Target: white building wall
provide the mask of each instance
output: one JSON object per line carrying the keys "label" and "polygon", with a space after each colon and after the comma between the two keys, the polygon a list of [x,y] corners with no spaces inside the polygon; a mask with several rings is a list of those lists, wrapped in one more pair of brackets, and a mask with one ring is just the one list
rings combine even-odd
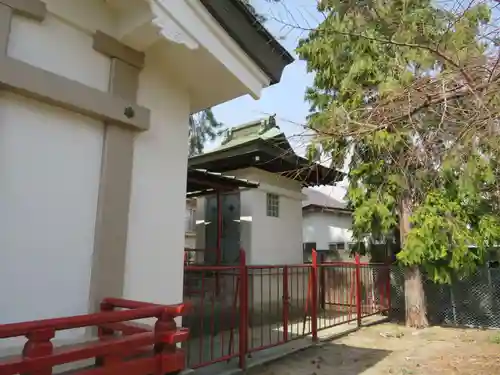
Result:
{"label": "white building wall", "polygon": [[240,225],[240,247],[246,252],[247,256],[246,262],[251,262],[250,255],[250,251],[252,247],[252,229],[254,224],[253,217],[255,189],[249,189],[247,190],[242,190],[240,194],[240,214],[241,218]]}
{"label": "white building wall", "polygon": [[4,93],[0,98],[0,201],[0,299],[12,301],[1,306],[0,324],[4,323],[87,313],[88,308],[90,273],[94,239],[94,231],[101,161],[103,126],[90,119],[13,95]]}
{"label": "white building wall", "polygon": [[110,58],[92,49],[93,39],[92,35],[74,27],[63,20],[49,13],[42,23],[19,16],[14,16],[11,26],[11,30],[8,48],[8,55],[16,59],[106,92],[108,88],[110,67]]}
{"label": "white building wall", "polygon": [[[87,313],[89,308],[89,291],[104,128],[103,124],[81,115],[0,91],[0,232],[0,297],[5,302],[0,310],[0,324],[12,322]],[[150,130],[135,136],[134,165],[129,220],[124,297],[162,303],[177,303],[182,300],[184,229],[183,213],[186,184],[188,118],[192,101],[187,89],[177,81],[177,75],[169,73],[168,51],[176,51],[167,41],[161,40],[146,51],[146,64],[140,75],[138,103],[151,110]],[[103,0],[45,0],[49,13],[42,23],[14,16],[7,55],[14,58],[103,91],[108,89],[110,59],[92,49],[92,37],[96,29],[120,39],[118,16]],[[200,103],[216,103],[250,91],[256,96],[269,81],[254,63],[238,63],[244,53],[239,49],[224,54],[225,61],[213,60],[213,67],[231,65],[230,71],[222,70],[221,89],[204,98],[196,91]],[[199,51],[219,56],[222,37],[215,32]],[[58,339],[77,338],[82,332],[57,334]],[[194,14],[182,1],[178,1],[176,10],[182,9]],[[184,26],[197,28],[198,23],[184,22]],[[153,25],[152,40],[160,36]],[[3,340],[0,347],[13,345],[9,340]]]}
{"label": "white building wall", "polygon": [[[248,264],[263,265],[296,264],[302,263],[302,201],[304,197],[301,191],[300,183],[271,173],[254,168],[226,172],[230,175],[255,181],[260,183],[260,188],[241,190],[240,195],[240,211],[242,219],[240,229],[240,245],[246,252]],[[280,198],[279,217],[268,217],[266,209],[266,193],[278,194]],[[197,234],[197,247],[205,248],[205,228],[199,224]],[[205,199],[198,198],[197,215],[198,220],[203,220]]]}
{"label": "white building wall", "polygon": [[[240,241],[247,254],[247,263],[259,265],[270,264],[293,264],[302,262],[302,201],[304,197],[301,191],[300,183],[284,177],[255,168],[245,169],[227,172],[227,174],[260,183],[258,189],[241,190],[241,213],[242,219]],[[280,213],[278,218],[267,216],[266,207],[266,193],[273,193],[280,196]],[[203,244],[200,237],[199,244]]]}
{"label": "white building wall", "polygon": [[[302,204],[303,196],[300,183],[271,173],[254,168],[247,169],[227,172],[226,174],[259,182],[259,188],[240,190],[240,201],[241,222],[240,231],[240,245],[246,252],[248,265],[299,265],[303,263],[302,236]],[[261,308],[269,312],[269,305],[281,301],[283,290],[283,267],[271,269],[249,269],[249,305],[255,310]],[[297,306],[302,306],[307,295],[308,285],[308,275],[306,269],[298,267],[291,267],[288,279],[288,284],[291,301]],[[279,217],[268,217],[266,207],[267,203],[266,196],[267,192],[279,195]],[[199,226],[197,233],[197,247],[205,248],[205,232],[203,226]],[[198,198],[197,215],[198,220],[204,220],[205,198]]]}
{"label": "white building wall", "polygon": [[[88,313],[90,273],[91,268],[103,138],[103,124],[86,117],[12,94],[0,91],[0,200],[0,297],[3,301],[0,316],[0,324],[21,321]],[[109,59],[92,50],[92,37],[49,15],[43,24],[15,16],[12,23],[8,52],[9,56],[105,91],[109,75]],[[61,332],[56,338],[73,337],[76,332]],[[3,340],[2,347],[12,345],[11,340]]]}
{"label": "white building wall", "polygon": [[[240,176],[260,183],[259,188],[248,190],[243,194],[249,194],[248,205],[252,210],[251,245],[248,252],[248,264],[272,265],[283,264],[296,264],[302,262],[302,196],[300,183],[271,173],[254,168],[250,168],[236,173]],[[267,193],[277,194],[279,198],[279,217],[268,217],[266,208],[267,199]]]}
{"label": "white building wall", "polygon": [[[104,128],[103,124],[81,115],[0,91],[0,212],[0,299],[12,301],[1,307],[0,324],[5,323],[87,313],[89,308],[89,291]],[[126,266],[125,297],[163,303],[177,303],[182,301],[185,189],[186,183],[189,94],[168,72],[168,65],[161,60],[158,51],[162,44],[146,51],[146,65],[141,73],[138,102],[151,110],[150,130],[136,136]],[[13,20],[8,52],[9,56],[104,91],[108,88],[110,60],[92,49],[92,32],[81,28],[85,21],[80,19],[77,27],[72,20],[64,20],[49,13],[43,23],[16,16]],[[109,24],[95,25],[106,12],[103,2],[100,7],[93,0],[92,7],[86,8],[83,18],[88,17],[92,28],[109,30]],[[72,338],[80,334],[70,331],[57,335]],[[49,12],[54,3],[49,2]]]}
{"label": "white building wall", "polygon": [[168,304],[182,303],[183,286],[184,228],[186,180],[188,145],[189,93],[168,74],[166,64],[157,56],[158,51],[153,49],[146,53],[146,65],[140,76],[138,103],[151,109],[150,130],[137,135],[134,146],[134,161],[126,263],[125,298]]}
{"label": "white building wall", "polygon": [[302,262],[302,232],[301,201],[284,195],[279,195],[279,218],[267,216],[266,207],[266,196],[269,190],[260,188],[251,192],[252,196],[252,227],[251,246],[249,249],[249,264],[265,264],[269,265],[286,264],[296,264]]}
{"label": "white building wall", "polygon": [[350,215],[331,213],[333,212],[308,212],[303,214],[303,242],[316,242],[317,250],[328,250],[328,244],[333,243],[344,242],[347,249],[347,244],[351,242],[352,238],[352,218]]}

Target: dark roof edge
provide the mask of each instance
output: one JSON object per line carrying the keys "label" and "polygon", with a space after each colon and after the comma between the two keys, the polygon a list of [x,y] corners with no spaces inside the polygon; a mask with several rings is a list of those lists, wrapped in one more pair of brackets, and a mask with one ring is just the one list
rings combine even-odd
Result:
{"label": "dark roof edge", "polygon": [[208,176],[208,178],[213,178],[213,179],[223,183],[224,182],[233,183],[234,185],[238,185],[238,187],[249,188],[257,188],[260,186],[260,182],[254,181],[225,174],[217,172],[210,171],[205,169],[196,168],[192,168],[188,167],[188,177],[204,176]]}
{"label": "dark roof edge", "polygon": [[346,208],[335,207],[325,206],[314,204],[308,204],[302,207],[303,212],[304,211],[312,211],[316,210],[330,212],[339,212],[352,214],[353,210]]}
{"label": "dark roof edge", "polygon": [[266,29],[256,18],[242,1],[238,0],[199,0],[207,10],[245,52],[263,71],[269,78],[272,84],[278,83],[285,67],[294,61],[293,57]]}

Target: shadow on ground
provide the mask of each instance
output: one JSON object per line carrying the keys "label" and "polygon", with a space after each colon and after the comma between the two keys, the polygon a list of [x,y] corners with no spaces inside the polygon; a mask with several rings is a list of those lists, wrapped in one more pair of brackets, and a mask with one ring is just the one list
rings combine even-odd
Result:
{"label": "shadow on ground", "polygon": [[358,375],[362,374],[369,368],[374,366],[392,353],[392,351],[387,350],[356,347],[343,344],[337,344],[330,342],[318,347],[314,347],[298,352],[280,360],[254,368],[247,373],[254,375],[329,375],[333,374],[338,375]]}

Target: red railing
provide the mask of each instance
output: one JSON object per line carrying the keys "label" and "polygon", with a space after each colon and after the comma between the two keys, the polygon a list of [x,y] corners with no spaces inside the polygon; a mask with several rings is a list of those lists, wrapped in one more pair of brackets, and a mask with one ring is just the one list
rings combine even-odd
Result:
{"label": "red railing", "polygon": [[[24,374],[29,375],[51,375],[55,366],[65,365],[84,360],[91,360],[85,368],[72,369],[72,374],[85,375],[112,375],[120,373],[131,375],[141,375],[152,374],[163,375],[177,372],[185,368],[185,357],[183,351],[178,349],[176,344],[185,341],[189,332],[184,329],[177,329],[174,318],[186,313],[186,305],[166,306],[121,299],[105,299],[101,305],[101,312],[70,317],[0,325],[0,339],[4,339],[24,336],[29,340],[25,343],[21,356],[0,359],[0,375]],[[98,336],[96,340],[59,348],[54,348],[52,341],[58,331],[81,328],[98,327]],[[134,324],[129,321],[148,318],[157,318],[154,327]]]}
{"label": "red railing", "polygon": [[185,345],[188,367],[195,368],[236,358],[243,364],[245,358],[240,356],[245,346],[239,328],[245,324],[246,298],[245,253],[241,252],[239,265],[233,266],[185,266],[184,296],[186,301],[193,306],[192,313],[187,315],[183,320],[183,325],[190,329],[190,339]]}
{"label": "red railing", "polygon": [[187,344],[188,367],[195,368],[238,358],[240,367],[244,367],[246,358],[255,352],[277,346],[298,338],[310,337],[314,340],[318,340],[318,332],[343,324],[357,322],[357,327],[361,326],[363,318],[389,311],[390,301],[390,279],[389,266],[384,264],[362,263],[358,255],[353,262],[321,262],[314,250],[312,264],[288,265],[246,265],[243,250],[238,266],[187,266],[185,270],[185,296],[195,307],[184,321],[184,326],[189,328],[191,334]]}

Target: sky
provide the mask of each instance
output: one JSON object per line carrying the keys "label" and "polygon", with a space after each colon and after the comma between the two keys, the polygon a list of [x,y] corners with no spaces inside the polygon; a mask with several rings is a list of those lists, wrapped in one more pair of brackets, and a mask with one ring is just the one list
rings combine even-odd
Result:
{"label": "sky", "polygon": [[[308,35],[304,28],[314,28],[321,19],[321,14],[316,11],[316,0],[287,0],[282,4],[273,4],[266,0],[253,0],[253,4],[259,13],[266,15],[268,19],[265,26],[296,59],[295,62],[285,68],[281,82],[264,90],[260,99],[256,100],[247,95],[223,104],[212,109],[217,119],[229,128],[271,115],[276,114],[276,120],[279,127],[286,135],[297,153],[301,154],[308,139],[304,134],[303,125],[309,112],[309,105],[304,99],[306,88],[312,84],[313,74],[307,74],[306,63],[297,59],[295,49],[299,40]],[[345,188],[340,187],[321,187],[317,189],[341,201],[345,195]],[[206,152],[220,144],[220,138],[205,146]],[[302,28],[293,27],[295,24]]]}

